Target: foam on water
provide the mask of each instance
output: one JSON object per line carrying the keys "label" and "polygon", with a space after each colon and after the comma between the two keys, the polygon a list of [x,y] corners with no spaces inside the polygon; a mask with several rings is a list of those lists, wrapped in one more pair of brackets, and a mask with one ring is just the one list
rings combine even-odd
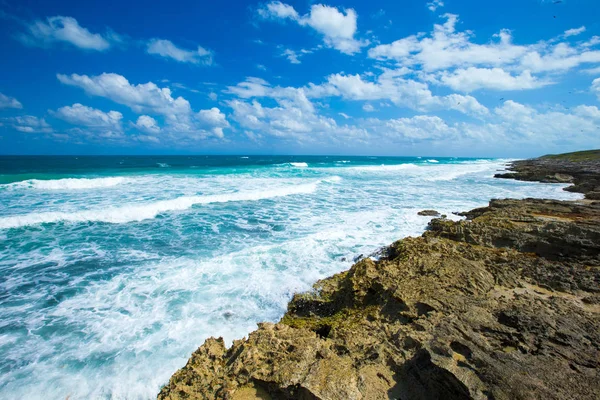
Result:
{"label": "foam on water", "polygon": [[301,168],[308,167],[308,164],[305,162],[291,162],[288,164],[294,167],[299,167]]}
{"label": "foam on water", "polygon": [[411,169],[420,167],[415,164],[407,163],[406,164],[392,165],[385,165],[383,164],[378,166],[374,165],[364,166],[349,167],[347,168],[356,171],[379,172],[399,171]]}
{"label": "foam on water", "polygon": [[77,212],[44,212],[0,218],[0,229],[6,229],[45,223],[68,222],[93,222],[124,223],[154,218],[161,213],[175,211],[180,211],[188,209],[195,205],[244,201],[255,201],[284,196],[299,194],[311,193],[316,190],[317,182],[289,187],[285,187],[269,190],[263,190],[204,196],[186,196],[145,204],[134,204],[104,209],[96,209]]}
{"label": "foam on water", "polygon": [[111,187],[128,182],[128,179],[121,177],[108,177],[106,178],[69,178],[53,180],[42,180],[34,179],[0,185],[0,189],[27,189],[50,190],[72,190],[97,189]]}
{"label": "foam on water", "polygon": [[490,198],[544,197],[566,199],[582,197],[562,190],[565,186],[494,179],[493,174],[504,166],[504,162],[486,160],[428,163],[412,159],[414,163],[375,165],[346,164],[321,159],[325,166],[317,168],[281,168],[281,162],[249,172],[177,174],[170,167],[163,175],[127,176],[128,182],[109,187],[79,190],[0,190],[0,202],[7,205],[0,215],[0,235],[0,370],[0,398],[55,399],[150,399],[208,336],[223,336],[228,344],[254,330],[258,321],[278,321],[294,292],[309,290],[315,281],[348,268],[355,256],[369,253],[402,237],[420,235],[430,218],[416,215],[420,209],[433,208],[456,219],[451,213],[486,205]]}

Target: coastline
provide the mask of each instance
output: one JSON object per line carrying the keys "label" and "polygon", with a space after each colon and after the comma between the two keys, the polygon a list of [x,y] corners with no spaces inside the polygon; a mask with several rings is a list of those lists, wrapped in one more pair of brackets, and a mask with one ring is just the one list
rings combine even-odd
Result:
{"label": "coastline", "polygon": [[400,398],[404,399],[447,398],[451,399],[518,398],[600,398],[600,268],[600,205],[597,201],[600,164],[594,153],[589,159],[571,155],[513,162],[511,172],[496,177],[547,182],[574,183],[567,190],[583,193],[587,201],[526,200],[493,200],[485,207],[462,213],[466,220],[456,222],[435,218],[421,237],[402,239],[389,246],[379,260],[361,259],[348,270],[317,282],[313,292],[295,295],[279,324],[263,323],[245,339],[235,341],[227,350],[222,339],[209,338],[160,392],[158,399],[206,398],[211,399],[369,399]]}

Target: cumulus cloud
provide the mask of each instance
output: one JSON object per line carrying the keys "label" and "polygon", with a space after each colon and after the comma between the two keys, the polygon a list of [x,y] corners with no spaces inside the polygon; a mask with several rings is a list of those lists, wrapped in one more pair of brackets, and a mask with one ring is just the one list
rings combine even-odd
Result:
{"label": "cumulus cloud", "polygon": [[152,134],[156,134],[160,132],[160,128],[156,120],[148,115],[142,115],[138,117],[138,118],[134,126],[139,130],[146,133]]}
{"label": "cumulus cloud", "polygon": [[87,50],[104,51],[111,47],[111,41],[119,37],[113,33],[108,33],[104,35],[96,33],[92,33],[87,29],[79,25],[78,21],[72,17],[58,16],[48,17],[45,21],[37,20],[26,25],[27,32],[22,33],[17,36],[19,40],[28,45],[39,46],[46,47],[58,43],[67,43],[76,47]]}
{"label": "cumulus cloud", "polygon": [[172,59],[179,62],[186,63],[207,65],[208,66],[213,64],[213,59],[212,52],[200,46],[198,46],[196,50],[190,50],[179,48],[169,40],[159,39],[151,39],[147,44],[147,53],[163,57]]}
{"label": "cumulus cloud", "polygon": [[600,62],[600,51],[593,51],[588,49],[589,45],[583,43],[577,46],[572,46],[568,43],[563,42],[555,43],[551,41],[537,43],[529,45],[516,45],[512,43],[512,36],[510,30],[501,30],[489,43],[481,44],[473,42],[474,34],[470,31],[456,31],[458,16],[451,14],[445,14],[446,22],[442,24],[435,24],[432,32],[428,35],[412,35],[388,44],[379,45],[369,50],[369,56],[374,59],[387,60],[395,60],[406,66],[419,66],[428,71],[434,71],[457,67],[482,66],[492,67],[509,66],[523,70],[528,69],[532,72],[553,71],[570,69],[584,63]]}
{"label": "cumulus cloud", "polygon": [[369,50],[369,57],[384,60],[389,59],[398,61],[407,66],[420,66],[427,71],[435,71],[458,66],[481,65],[495,66],[513,62],[523,56],[527,51],[526,47],[513,44],[511,35],[508,30],[504,30],[497,34],[494,41],[484,44],[472,43],[473,33],[469,31],[457,32],[456,27],[458,16],[453,14],[445,14],[446,23],[442,24],[435,24],[432,32],[428,35],[412,35],[389,44],[379,45]]}
{"label": "cumulus cloud", "polygon": [[91,76],[74,74],[70,75],[57,74],[57,78],[61,83],[82,88],[88,94],[107,98],[115,102],[130,107],[135,113],[144,113],[149,112],[175,119],[181,115],[189,115],[191,112],[191,107],[188,101],[182,97],[173,98],[169,88],[160,88],[152,82],[141,84],[133,85],[124,77],[120,75],[112,73],[104,73],[97,76]]}
{"label": "cumulus cloud", "polygon": [[442,0],[434,0],[432,1],[427,3],[427,6],[430,11],[434,12],[439,8],[444,6],[444,4]]}
{"label": "cumulus cloud", "polygon": [[[318,142],[343,142],[343,138],[351,137],[357,143],[362,143],[368,135],[365,129],[346,125],[340,125],[332,118],[320,115],[316,108],[307,97],[304,88],[280,87],[274,87],[264,80],[257,78],[249,78],[244,82],[228,88],[228,93],[237,95],[238,99],[231,100],[226,103],[233,111],[232,117],[245,131],[247,136],[256,142],[263,134],[287,140],[294,140],[301,143]],[[270,98],[275,100],[277,105],[273,107],[264,106],[260,101],[261,98]]]}
{"label": "cumulus cloud", "polygon": [[196,114],[196,118],[212,131],[214,135],[220,138],[224,137],[223,129],[229,127],[230,125],[226,118],[225,114],[222,113],[218,107],[214,107],[208,110],[201,110]]}
{"label": "cumulus cloud", "polygon": [[458,91],[471,92],[480,89],[487,89],[509,91],[514,90],[535,89],[554,83],[549,80],[545,80],[532,76],[531,72],[527,70],[518,75],[514,75],[500,68],[482,68],[471,67],[464,69],[458,69],[451,72],[444,71],[441,75],[439,82],[444,85]]}
{"label": "cumulus cloud", "polygon": [[110,129],[121,130],[121,123],[123,116],[120,112],[114,111],[110,111],[106,113],[98,109],[85,106],[79,103],[76,103],[71,106],[65,106],[60,108],[52,114],[56,117],[75,125],[81,125],[90,128],[106,128]]}
{"label": "cumulus cloud", "polygon": [[384,120],[370,118],[362,121],[362,125],[383,142],[388,140],[397,143],[428,143],[428,146],[438,143],[463,146],[467,143],[483,146],[487,145],[494,147],[501,145],[511,149],[516,149],[525,145],[534,146],[553,146],[594,147],[600,145],[600,139],[597,134],[600,121],[600,110],[594,106],[576,106],[569,112],[553,110],[542,112],[532,107],[509,100],[493,110],[485,121],[473,122],[449,122],[437,116],[419,115],[413,117]]}
{"label": "cumulus cloud", "polygon": [[534,72],[564,72],[583,64],[596,63],[600,63],[600,51],[596,50],[589,50],[583,46],[574,47],[567,43],[558,43],[558,44],[531,51],[524,55],[520,65]]}
{"label": "cumulus cloud", "polygon": [[138,114],[147,114],[163,116],[169,128],[169,132],[175,134],[183,134],[192,139],[199,139],[211,136],[222,137],[224,125],[222,123],[217,126],[206,126],[206,121],[200,121],[196,118],[189,102],[183,97],[173,97],[170,88],[161,88],[152,82],[141,84],[132,84],[123,76],[112,73],[104,73],[97,76],[77,75],[79,74],[66,75],[58,74],[57,78],[64,84],[81,88],[88,94],[107,98],[119,104],[125,105]]}
{"label": "cumulus cloud", "polygon": [[321,4],[312,5],[309,13],[302,16],[291,6],[277,1],[273,1],[258,9],[259,16],[265,19],[294,21],[300,25],[310,27],[322,35],[325,45],[346,54],[352,54],[360,52],[361,48],[369,44],[367,41],[359,40],[355,38],[357,27],[357,15],[354,9],[344,9],[340,11],[337,8]]}
{"label": "cumulus cloud", "polygon": [[565,39],[585,32],[585,27],[568,30],[564,34],[546,41],[523,45],[514,44],[511,32],[504,28],[485,43],[476,43],[474,32],[468,30],[462,31],[457,29],[458,16],[453,14],[444,14],[445,23],[435,24],[430,34],[418,34],[405,37],[388,44],[381,44],[370,49],[368,53],[369,57],[377,60],[395,62],[404,67],[419,71],[423,79],[431,83],[447,86],[455,90],[468,92],[480,89],[503,90],[525,90],[538,88],[555,83],[555,75],[586,64],[600,63],[600,51],[593,49],[600,41],[592,38],[586,42],[570,43]]}
{"label": "cumulus cloud", "polygon": [[0,109],[5,108],[9,108],[20,109],[22,108],[22,104],[16,99],[12,97],[7,96],[2,93],[0,93]]}
{"label": "cumulus cloud", "polygon": [[328,77],[326,83],[319,85],[309,85],[307,92],[310,97],[321,98],[319,97],[339,96],[345,99],[354,100],[388,100],[396,105],[413,109],[419,111],[429,111],[443,109],[452,109],[467,114],[479,116],[488,114],[488,110],[473,97],[454,94],[443,96],[434,96],[426,83],[404,78],[405,71],[399,70],[385,70],[376,80],[368,80],[358,75],[333,74]]}
{"label": "cumulus cloud", "polygon": [[522,139],[529,139],[533,142],[541,140],[557,143],[563,141],[574,143],[580,143],[586,147],[598,145],[597,133],[600,120],[600,110],[594,106],[580,106],[574,107],[572,112],[567,112],[555,110],[550,110],[546,112],[541,112],[532,107],[509,100],[505,102],[493,111],[500,120],[499,125],[505,133],[515,140]]}
{"label": "cumulus cloud", "polygon": [[258,12],[261,17],[267,19],[289,19],[297,21],[300,17],[296,10],[295,10],[293,6],[281,3],[280,1],[273,1],[258,9]]}
{"label": "cumulus cloud", "polygon": [[33,116],[27,115],[25,116],[21,116],[6,118],[5,121],[9,123],[14,129],[20,132],[27,133],[52,133],[53,131],[52,127],[46,122],[44,118],[40,118]]}
{"label": "cumulus cloud", "polygon": [[405,139],[415,140],[425,140],[429,141],[438,139],[451,140],[459,136],[458,128],[449,126],[444,120],[436,116],[418,115],[410,118],[406,118],[392,119],[385,121],[384,125],[387,131],[386,135],[391,136],[400,136]]}

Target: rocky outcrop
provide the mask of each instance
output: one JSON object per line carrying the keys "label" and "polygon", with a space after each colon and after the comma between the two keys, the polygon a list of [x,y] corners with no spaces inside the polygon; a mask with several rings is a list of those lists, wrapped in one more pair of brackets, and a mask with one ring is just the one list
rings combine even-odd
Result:
{"label": "rocky outcrop", "polygon": [[417,214],[420,216],[432,216],[436,217],[440,216],[440,213],[438,211],[434,210],[426,209],[428,210],[423,210],[418,212]]}
{"label": "rocky outcrop", "polygon": [[498,174],[495,175],[496,177],[529,181],[535,181],[553,183],[570,183],[574,184],[564,190],[575,192],[584,193],[587,199],[600,200],[600,150],[592,150],[588,151],[546,156],[535,159],[526,160],[522,160],[511,163],[510,170],[513,172]]}
{"label": "rocky outcrop", "polygon": [[495,200],[487,207],[465,213],[466,220],[457,222],[434,218],[422,237],[401,239],[384,250],[379,260],[361,259],[347,271],[317,282],[312,292],[295,295],[279,324],[263,323],[245,339],[236,341],[227,349],[222,339],[208,339],[160,392],[159,399],[573,399],[600,399],[600,203],[591,201],[573,202],[528,199],[524,200]]}

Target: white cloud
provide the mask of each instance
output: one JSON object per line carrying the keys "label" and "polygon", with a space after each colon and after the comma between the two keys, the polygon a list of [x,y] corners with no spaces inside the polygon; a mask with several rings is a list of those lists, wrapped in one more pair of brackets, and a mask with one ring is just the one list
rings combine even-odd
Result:
{"label": "white cloud", "polygon": [[597,67],[588,69],[585,69],[581,71],[581,72],[592,75],[600,75],[600,66]]}
{"label": "white cloud", "polygon": [[248,136],[255,139],[261,135],[265,134],[286,140],[292,140],[302,143],[344,142],[344,138],[351,137],[354,144],[362,143],[368,136],[367,130],[361,128],[345,125],[338,125],[334,119],[319,115],[313,110],[308,110],[291,102],[283,102],[275,107],[265,107],[257,99],[250,102],[235,99],[228,102],[228,106],[233,109],[233,118],[246,132]]}
{"label": "white cloud", "polygon": [[539,51],[535,50],[528,53],[524,56],[521,62],[522,67],[529,69],[533,72],[565,72],[582,64],[593,63],[600,63],[600,51],[592,51],[582,47],[573,47],[566,43],[559,43],[553,46],[548,46]]}
{"label": "white cloud", "polygon": [[480,65],[495,66],[513,62],[528,52],[526,47],[512,44],[512,38],[509,30],[504,30],[496,35],[496,40],[485,44],[476,44],[471,41],[474,35],[471,31],[457,32],[456,27],[458,16],[453,14],[445,14],[446,21],[443,25],[435,24],[433,32],[428,36],[419,34],[410,36],[396,41],[390,44],[379,45],[369,50],[369,57],[382,60],[389,59],[400,61],[404,66],[420,65],[425,71],[435,71],[459,66]]}
{"label": "white cloud", "polygon": [[200,46],[195,50],[188,50],[180,48],[173,44],[171,41],[162,39],[151,39],[147,45],[147,53],[157,55],[167,58],[170,58],[179,62],[196,64],[209,65],[213,64],[212,52]]}
{"label": "white cloud", "polygon": [[440,83],[457,91],[470,92],[480,89],[502,90],[506,91],[515,90],[533,89],[552,84],[550,80],[543,80],[532,76],[530,71],[526,70],[519,75],[514,76],[510,73],[500,68],[482,68],[471,67],[464,69],[458,69],[451,72],[443,72],[439,79]]}
{"label": "white cloud", "polygon": [[191,107],[188,101],[182,97],[173,98],[169,88],[160,88],[155,84],[151,82],[143,84],[133,85],[124,77],[120,75],[112,73],[104,73],[97,76],[92,76],[73,74],[69,76],[61,74],[56,75],[59,81],[65,84],[82,88],[87,94],[108,98],[115,102],[130,107],[135,113],[145,113],[149,112],[154,114],[163,115],[168,118],[175,119],[182,115],[189,115],[191,112]]}
{"label": "white cloud", "polygon": [[582,27],[570,29],[565,31],[564,34],[565,37],[575,36],[580,34],[586,31],[586,27],[584,26],[580,26]]}
{"label": "white cloud", "polygon": [[419,115],[409,118],[391,119],[385,122],[385,127],[387,131],[386,135],[398,137],[399,136],[405,139],[430,140],[438,139],[451,140],[460,134],[456,128],[448,126],[446,122],[437,116],[432,116]]}
{"label": "white cloud", "polygon": [[220,138],[224,137],[223,129],[229,127],[230,125],[225,116],[216,106],[208,110],[201,110],[197,113],[196,118],[200,121],[212,131],[214,135]]}
{"label": "white cloud", "polygon": [[236,86],[231,86],[227,88],[226,92],[237,96],[244,99],[268,97],[276,100],[279,104],[284,105],[292,103],[297,107],[309,112],[314,112],[314,106],[308,99],[305,88],[281,87],[279,86],[275,87],[271,86],[268,82],[260,78],[252,77],[248,77],[246,81],[238,83]]}
{"label": "white cloud", "polygon": [[[247,80],[235,86],[228,88],[227,92],[236,95],[241,99],[228,100],[227,105],[234,110],[232,117],[247,133],[251,132],[252,141],[264,134],[284,139],[290,139],[302,143],[323,141],[338,142],[345,137],[350,137],[360,143],[369,135],[364,129],[346,125],[338,125],[334,119],[320,115],[307,97],[304,88],[280,87],[273,87],[267,82],[258,78],[247,78]],[[264,107],[257,98],[270,98],[276,101],[277,105],[273,107]]]}
{"label": "white cloud", "polygon": [[284,4],[279,1],[273,1],[258,9],[258,12],[260,16],[266,19],[286,19],[299,20],[299,15],[295,9],[290,5]]}
{"label": "white cloud", "polygon": [[352,9],[347,9],[341,12],[336,8],[319,4],[312,6],[309,16],[303,18],[300,22],[301,25],[307,25],[324,35],[324,40],[326,45],[334,48],[346,54],[352,54],[360,52],[361,47],[367,46],[369,42],[353,39],[357,29],[357,13]]}
{"label": "white cloud", "polygon": [[598,79],[593,80],[591,88],[592,92],[594,92],[597,96],[600,101],[600,78],[596,78]]}
{"label": "white cloud", "polygon": [[411,143],[428,143],[426,148],[430,150],[432,145],[441,144],[460,148],[468,144],[480,148],[488,147],[493,149],[499,146],[512,150],[516,150],[525,146],[536,146],[536,148],[560,148],[566,145],[576,148],[592,148],[600,145],[600,138],[597,134],[600,121],[600,110],[594,106],[578,106],[573,108],[571,112],[557,111],[553,110],[541,112],[534,108],[512,101],[507,101],[493,111],[484,122],[474,123],[458,122],[450,123],[437,116],[418,115],[413,117],[384,120],[371,118],[364,120],[362,126],[377,138],[377,143],[391,142],[396,144]]}
{"label": "white cloud", "polygon": [[309,26],[322,35],[326,46],[336,49],[345,54],[352,54],[360,52],[361,47],[368,45],[367,41],[358,40],[354,37],[357,30],[357,15],[354,9],[345,9],[341,11],[334,7],[321,4],[312,5],[309,13],[303,16],[299,15],[297,11],[291,6],[278,1],[274,1],[267,4],[258,10],[258,14],[265,19],[279,19],[284,20],[288,19],[296,22],[302,26]]}
{"label": "white cloud", "polygon": [[17,36],[24,44],[39,46],[48,46],[58,42],[68,43],[79,48],[89,50],[103,51],[109,49],[111,45],[110,40],[119,37],[114,34],[103,35],[96,33],[92,33],[87,29],[80,26],[76,19],[71,17],[59,16],[46,18],[46,21],[37,20],[27,25],[28,33],[23,33]]}
{"label": "white cloud", "polygon": [[21,116],[6,118],[5,121],[12,125],[13,128],[20,132],[27,133],[52,133],[53,131],[52,127],[46,122],[44,118],[40,118],[33,116],[27,115],[25,116]]}
{"label": "white cloud", "polygon": [[135,127],[139,130],[146,133],[152,134],[156,134],[160,132],[160,128],[158,125],[157,121],[153,118],[147,115],[140,115],[135,123]]}
{"label": "white cloud", "polygon": [[300,64],[301,62],[299,59],[299,55],[294,51],[290,49],[286,49],[282,52],[282,56],[286,57],[290,63],[295,64]]}
{"label": "white cloud", "polygon": [[0,109],[5,108],[11,108],[20,109],[22,108],[22,104],[16,99],[12,97],[7,96],[1,93],[0,94]]}
{"label": "white cloud", "polygon": [[163,116],[168,127],[168,133],[179,136],[183,135],[193,140],[201,139],[211,136],[222,137],[224,125],[220,123],[216,126],[209,126],[206,120],[200,120],[194,116],[190,103],[182,97],[173,98],[170,88],[161,88],[152,82],[141,84],[133,85],[123,76],[112,73],[104,73],[97,76],[91,76],[73,74],[69,76],[60,74],[57,75],[58,79],[65,84],[82,88],[88,94],[107,98],[119,104],[123,104],[139,114],[147,114]]}
{"label": "white cloud", "polygon": [[508,100],[493,111],[500,118],[499,125],[503,131],[511,140],[526,139],[532,142],[538,141],[559,143],[566,141],[576,143],[580,143],[586,147],[593,147],[598,145],[597,133],[600,120],[600,111],[597,107],[589,106],[578,106],[574,108],[572,113],[552,110],[542,113],[532,107]]}
{"label": "white cloud", "polygon": [[75,125],[82,125],[91,128],[106,128],[118,130],[121,130],[121,121],[123,116],[120,112],[114,111],[110,111],[106,113],[98,109],[91,108],[78,103],[76,103],[71,106],[66,106],[60,108],[52,114],[56,117]]}
{"label": "white cloud", "polygon": [[309,85],[307,92],[308,96],[318,98],[323,97],[338,96],[351,100],[389,100],[396,105],[413,109],[419,111],[430,111],[442,109],[452,109],[467,114],[479,116],[488,114],[488,110],[473,97],[454,94],[443,96],[434,96],[426,83],[408,79],[403,76],[407,71],[401,70],[385,70],[375,81],[365,80],[359,74],[354,75],[334,74],[329,76],[326,83],[319,85]]}
{"label": "white cloud", "polygon": [[256,68],[260,70],[265,71],[267,70],[266,66],[262,64],[256,64]]}
{"label": "white cloud", "polygon": [[367,104],[363,105],[362,109],[367,112],[372,112],[376,111],[374,107],[370,104]]}
{"label": "white cloud", "polygon": [[458,16],[451,14],[445,14],[446,21],[443,25],[436,24],[430,35],[412,35],[389,44],[379,45],[369,50],[369,57],[382,60],[395,60],[406,66],[421,66],[424,71],[434,71],[443,70],[455,67],[483,66],[492,67],[509,66],[520,71],[529,70],[533,73],[539,72],[568,70],[584,63],[595,63],[600,62],[600,51],[593,51],[588,48],[598,43],[583,43],[575,47],[563,42],[555,43],[551,41],[525,45],[516,45],[512,43],[512,37],[509,30],[501,30],[490,43],[480,44],[472,42],[474,35],[471,31],[456,31]]}
{"label": "white cloud", "polygon": [[427,3],[427,6],[430,11],[434,12],[439,8],[444,6],[444,4],[442,0],[432,0],[432,1]]}

